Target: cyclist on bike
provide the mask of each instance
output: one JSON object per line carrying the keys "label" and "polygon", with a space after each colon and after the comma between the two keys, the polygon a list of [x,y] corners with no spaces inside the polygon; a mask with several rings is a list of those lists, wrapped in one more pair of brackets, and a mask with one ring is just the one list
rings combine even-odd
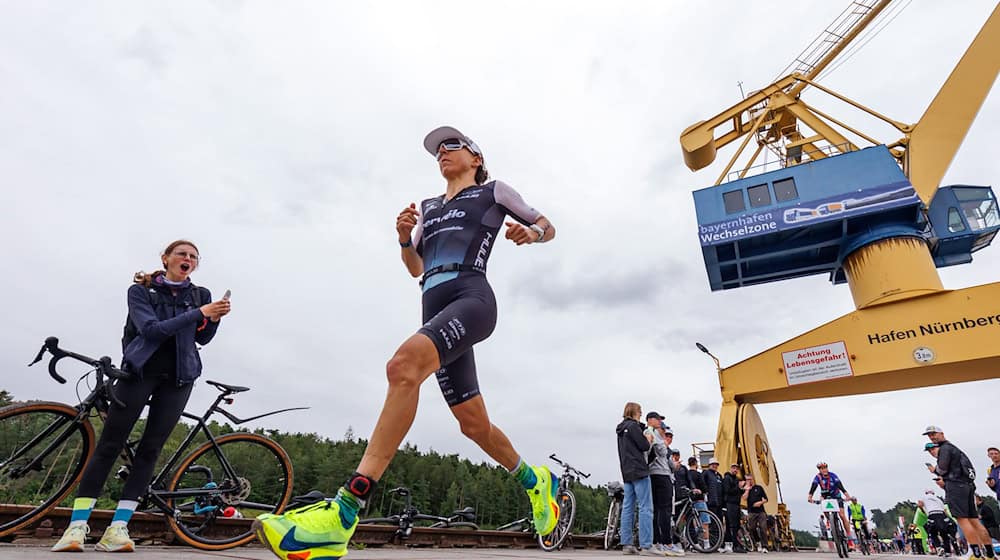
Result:
{"label": "cyclist on bike", "polygon": [[842,482],[836,474],[829,471],[828,464],[821,461],[816,465],[819,472],[814,478],[810,487],[807,500],[811,503],[814,503],[813,496],[818,487],[823,498],[836,499],[839,505],[839,513],[848,538],[851,538],[851,529],[844,510],[844,499],[850,499],[851,497],[844,487]]}
{"label": "cyclist on bike", "polygon": [[857,537],[863,535],[866,541],[870,541],[871,537],[866,525],[867,514],[864,506],[858,500],[856,496],[851,496],[850,501],[847,505],[849,516],[851,521],[852,527],[858,530]]}
{"label": "cyclist on bike", "polygon": [[[395,220],[403,265],[413,277],[422,277],[423,326],[400,346],[386,366],[389,387],[383,407],[360,464],[333,500],[296,509],[282,515],[262,515],[256,523],[258,538],[282,559],[293,551],[321,556],[343,556],[357,524],[357,514],[384,473],[414,421],[421,383],[434,373],[445,398],[463,433],[478,444],[488,455],[509,470],[527,492],[532,505],[535,528],[541,536],[553,532],[560,514],[556,498],[558,480],[545,466],[533,467],[524,462],[505,434],[491,422],[478,383],[473,346],[489,337],[497,322],[496,300],[486,277],[487,262],[501,228],[506,223],[505,237],[519,246],[548,242],[556,235],[551,223],[537,210],[528,205],[512,187],[500,181],[490,181],[481,148],[467,136],[452,127],[438,127],[424,138],[423,147],[436,158],[439,171],[446,181],[446,193],[403,208]],[[525,388],[534,382],[523,377]]]}
{"label": "cyclist on bike", "polygon": [[128,537],[127,524],[152,478],[156,461],[172,429],[176,426],[187,403],[195,380],[202,372],[197,346],[208,344],[216,333],[221,318],[230,312],[231,306],[227,299],[211,302],[211,293],[205,288],[192,285],[189,277],[198,267],[199,251],[191,241],[179,240],[168,245],[161,256],[163,269],[150,275],[138,273],[128,291],[128,316],[123,343],[123,369],[133,374],[132,378],[116,382],[114,392],[125,408],[111,406],[94,453],[83,471],[69,526],[52,550],[56,552],[82,551],[86,536],[89,532],[88,519],[107,478],[142,410],[149,403],[148,419],[113,519],[97,545],[98,550],[113,552],[131,552],[135,543]]}

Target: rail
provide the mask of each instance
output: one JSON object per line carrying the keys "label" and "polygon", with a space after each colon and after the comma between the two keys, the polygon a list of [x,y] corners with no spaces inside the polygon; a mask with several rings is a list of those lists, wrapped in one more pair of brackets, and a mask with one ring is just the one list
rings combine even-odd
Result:
{"label": "rail", "polygon": [[[404,546],[413,546],[499,548],[538,548],[537,540],[534,533],[484,530],[475,531],[421,527],[416,527]],[[160,544],[181,544],[164,520],[163,515],[136,512],[129,524],[129,534],[139,545]],[[55,508],[41,522],[10,535],[5,539],[26,543],[42,540],[56,540],[67,526],[72,512],[72,508]],[[368,546],[388,546],[391,542],[397,527],[386,525],[359,525],[351,542]],[[603,548],[603,536],[571,535],[565,546],[569,548]],[[90,518],[91,534],[101,534],[113,517],[114,512],[110,510],[94,510]],[[227,519],[221,521],[216,529],[220,531],[232,531],[234,535],[245,533],[252,519]],[[11,505],[0,505],[0,522],[13,518],[26,510],[29,506]]]}

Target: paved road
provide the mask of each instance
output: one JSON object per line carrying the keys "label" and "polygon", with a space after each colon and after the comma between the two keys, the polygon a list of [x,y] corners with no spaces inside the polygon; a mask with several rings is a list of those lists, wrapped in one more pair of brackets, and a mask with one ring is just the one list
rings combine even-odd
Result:
{"label": "paved road", "polygon": [[[352,550],[346,558],[350,560],[475,560],[548,559],[619,560],[625,557],[618,551],[612,552],[589,550],[566,550],[550,553],[535,549],[522,550],[506,549],[430,548],[369,548],[365,550]],[[229,559],[270,560],[276,558],[263,548],[255,547],[246,547],[220,552],[206,552],[177,547],[141,547],[135,555],[113,557],[134,560],[225,560]],[[0,559],[35,560],[56,558],[109,560],[108,554],[91,551],[68,555],[53,555],[45,546],[30,546],[0,545]],[[739,558],[750,560],[835,560],[836,556],[832,554],[799,552],[795,553],[748,554]],[[876,560],[893,557],[874,555],[865,560]],[[704,558],[718,560],[721,556],[713,555]],[[701,559],[702,555],[689,555],[694,560]],[[852,554],[852,558],[862,558]]]}

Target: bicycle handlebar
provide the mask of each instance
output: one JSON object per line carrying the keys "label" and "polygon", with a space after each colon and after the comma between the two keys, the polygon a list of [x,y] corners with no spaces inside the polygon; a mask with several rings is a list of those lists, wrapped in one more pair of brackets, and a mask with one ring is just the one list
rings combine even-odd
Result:
{"label": "bicycle handlebar", "polygon": [[588,478],[592,475],[583,472],[562,461],[553,453],[548,457],[553,461],[561,466],[567,471],[574,473],[582,478]]}
{"label": "bicycle handlebar", "polygon": [[[53,357],[49,360],[48,369],[49,375],[60,384],[65,384],[67,380],[58,373],[56,367],[58,362],[67,357],[90,365],[96,370],[98,382],[103,384],[103,376],[113,379],[128,379],[131,375],[112,365],[111,357],[105,356],[97,359],[63,349],[58,346],[60,340],[56,337],[48,337],[32,362],[28,364],[29,367],[41,361],[47,350]],[[109,383],[107,386],[109,397],[119,408],[125,405],[114,395]]]}

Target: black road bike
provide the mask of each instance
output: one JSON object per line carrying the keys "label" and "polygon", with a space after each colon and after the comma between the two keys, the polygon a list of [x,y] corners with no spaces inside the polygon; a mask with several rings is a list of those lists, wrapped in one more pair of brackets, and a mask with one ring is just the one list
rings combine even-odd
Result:
{"label": "black road bike", "polygon": [[563,468],[562,474],[559,478],[559,483],[555,499],[560,509],[560,514],[555,529],[549,534],[544,536],[538,535],[539,546],[546,551],[552,551],[560,549],[570,535],[575,518],[576,508],[576,499],[570,488],[573,483],[583,479],[589,478],[590,474],[585,473],[558,459],[554,453],[548,457]]}
{"label": "black road bike", "polygon": [[675,542],[680,542],[685,549],[703,553],[711,553],[717,551],[722,544],[724,536],[724,524],[715,513],[707,510],[695,510],[690,496],[674,501],[673,510],[677,512],[673,527]]}
{"label": "black road bike", "polygon": [[[138,509],[162,513],[180,541],[204,550],[220,550],[243,545],[254,539],[252,530],[231,518],[281,512],[292,493],[293,473],[290,457],[277,443],[259,434],[238,432],[215,437],[208,428],[208,419],[218,412],[236,425],[298,408],[279,410],[241,420],[220,406],[233,403],[233,395],[250,389],[206,380],[221,392],[205,413],[199,416],[185,412],[183,416],[195,422],[182,442],[153,479]],[[59,348],[57,337],[48,338],[30,365],[40,362],[46,352],[51,354],[47,371],[58,383],[67,383],[55,368],[64,357],[79,361],[93,368],[80,378],[77,385],[94,375],[94,389],[75,406],[54,402],[29,402],[0,408],[0,504],[20,504],[14,518],[0,524],[0,538],[35,523],[67,498],[81,477],[84,468],[94,451],[96,439],[92,418],[105,419],[111,406],[124,406],[114,393],[115,381],[131,375],[115,367],[108,356],[96,359]],[[123,464],[115,476],[126,479],[139,441],[127,441],[122,453]],[[205,441],[189,452],[199,434]]]}
{"label": "black road bike", "polygon": [[404,500],[404,507],[400,513],[384,517],[361,519],[358,524],[395,525],[397,529],[393,536],[392,541],[404,541],[410,537],[413,529],[419,522],[431,522],[423,526],[433,528],[448,528],[472,530],[480,530],[475,522],[476,516],[474,509],[470,507],[454,511],[450,517],[444,517],[420,513],[416,507],[412,505],[412,493],[408,488],[399,487],[390,491],[390,495],[401,496]]}

